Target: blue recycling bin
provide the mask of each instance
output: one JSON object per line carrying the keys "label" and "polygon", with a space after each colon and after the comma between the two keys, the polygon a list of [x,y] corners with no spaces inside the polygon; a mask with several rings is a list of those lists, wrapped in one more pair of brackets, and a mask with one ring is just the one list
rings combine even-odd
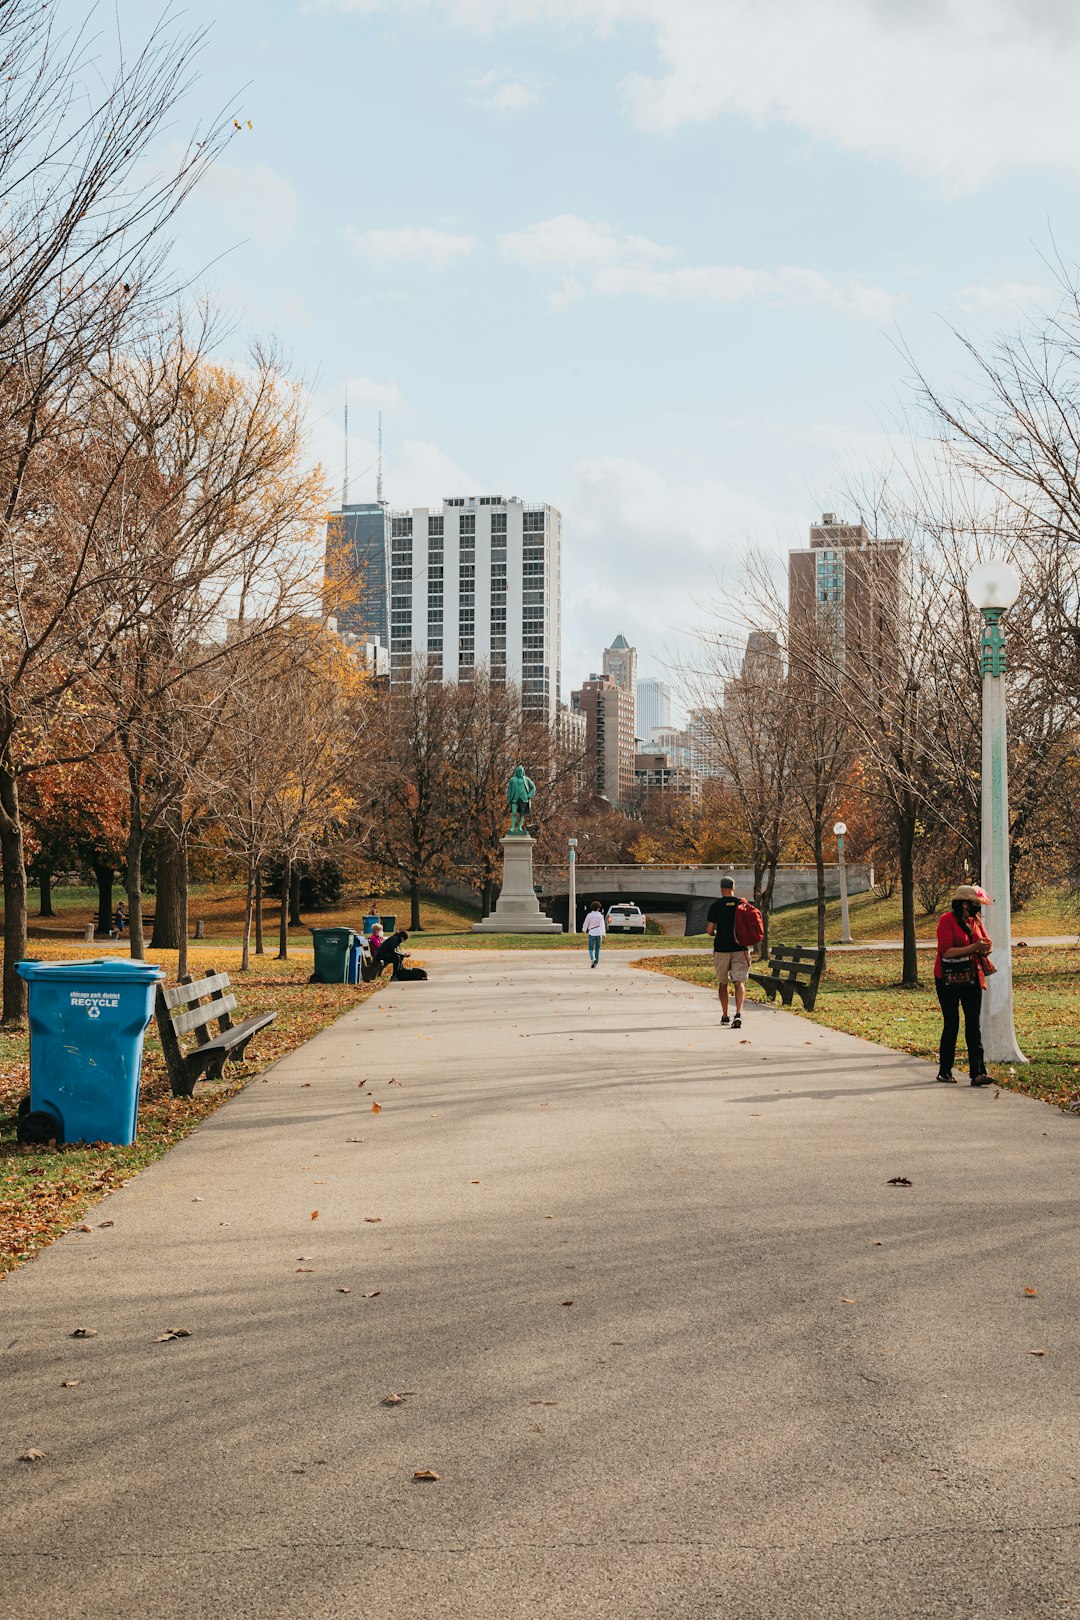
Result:
{"label": "blue recycling bin", "polygon": [[69,962],[22,961],[15,969],[29,984],[31,1114],[53,1115],[57,1122],[57,1141],[84,1141],[128,1145],[135,1140],[144,1034],[153,1015],[156,983],[164,977],[163,969],[140,961],[112,958]]}
{"label": "blue recycling bin", "polygon": [[363,918],[362,925],[363,931],[365,935],[370,935],[373,929],[380,924],[380,917],[376,914],[365,914]]}
{"label": "blue recycling bin", "polygon": [[350,947],[347,968],[347,984],[356,985],[361,982],[361,966],[365,949],[365,941],[359,936],[354,935],[353,942]]}

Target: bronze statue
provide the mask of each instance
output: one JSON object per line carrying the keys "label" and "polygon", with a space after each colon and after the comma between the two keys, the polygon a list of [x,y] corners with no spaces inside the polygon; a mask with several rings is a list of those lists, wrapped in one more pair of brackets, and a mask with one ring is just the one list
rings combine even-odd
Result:
{"label": "bronze statue", "polygon": [[517,765],[508,783],[507,790],[507,800],[511,813],[510,835],[526,835],[525,822],[536,790],[535,785],[527,776],[522,765]]}

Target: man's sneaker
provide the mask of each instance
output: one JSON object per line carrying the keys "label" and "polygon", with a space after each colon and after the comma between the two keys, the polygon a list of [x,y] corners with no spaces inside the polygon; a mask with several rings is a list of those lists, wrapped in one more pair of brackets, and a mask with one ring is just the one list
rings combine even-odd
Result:
{"label": "man's sneaker", "polygon": [[732,1021],[732,1029],[738,1029],[742,1027],[742,1019],[740,1014],[736,1013]]}
{"label": "man's sneaker", "polygon": [[720,1021],[722,1026],[725,1025],[729,1025],[731,1021],[729,1015],[725,1013],[722,1017]]}
{"label": "man's sneaker", "polygon": [[938,1083],[947,1083],[956,1084],[958,1083],[954,1074],[950,1071],[938,1073],[936,1078]]}
{"label": "man's sneaker", "polygon": [[993,1077],[984,1072],[976,1076],[972,1076],[970,1082],[972,1086],[980,1087],[994,1084]]}

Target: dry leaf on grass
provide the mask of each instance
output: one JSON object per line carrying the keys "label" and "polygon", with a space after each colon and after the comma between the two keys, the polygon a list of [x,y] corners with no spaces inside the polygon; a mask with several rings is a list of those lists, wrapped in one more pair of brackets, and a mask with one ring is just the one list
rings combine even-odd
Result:
{"label": "dry leaf on grass", "polygon": [[841,1302],[847,1305],[852,1305],[857,1302],[854,1298],[842,1297]]}
{"label": "dry leaf on grass", "polygon": [[61,1387],[66,1388],[74,1388],[79,1386],[81,1380],[77,1379],[69,1379],[62,1381]]}
{"label": "dry leaf on grass", "polygon": [[362,1297],[368,1299],[380,1296],[382,1290],[373,1290],[364,1293]]}
{"label": "dry leaf on grass", "polygon": [[337,1289],[337,1292],[344,1294],[351,1293],[351,1288],[347,1286],[342,1286]]}
{"label": "dry leaf on grass", "polygon": [[440,1480],[441,1476],[433,1470],[428,1469],[414,1470],[413,1479],[417,1481],[431,1481],[436,1482]]}
{"label": "dry leaf on grass", "polygon": [[97,1329],[79,1327],[74,1330],[70,1336],[77,1339],[91,1338],[97,1336]]}
{"label": "dry leaf on grass", "polygon": [[907,1176],[898,1176],[890,1178],[887,1184],[891,1186],[908,1187],[913,1185],[912,1181]]}
{"label": "dry leaf on grass", "polygon": [[1035,1357],[1044,1357],[1046,1353],[1045,1349],[1033,1349],[1028,1351],[1028,1354]]}
{"label": "dry leaf on grass", "polygon": [[1038,1296],[1038,1291],[1036,1287],[1024,1286],[1023,1293],[1024,1297],[1034,1298]]}
{"label": "dry leaf on grass", "polygon": [[566,1307],[568,1306],[572,1306],[574,1302],[572,1299],[567,1299],[559,1302],[560,1306]]}
{"label": "dry leaf on grass", "polygon": [[45,1453],[37,1448],[31,1448],[20,1455],[18,1460],[26,1462],[34,1462],[44,1459]]}
{"label": "dry leaf on grass", "polygon": [[183,1328],[172,1328],[157,1336],[155,1342],[162,1343],[186,1338],[192,1336],[191,1331]]}
{"label": "dry leaf on grass", "polygon": [[382,1398],[381,1404],[390,1407],[397,1406],[403,1404],[405,1399],[402,1395],[395,1393],[390,1393]]}

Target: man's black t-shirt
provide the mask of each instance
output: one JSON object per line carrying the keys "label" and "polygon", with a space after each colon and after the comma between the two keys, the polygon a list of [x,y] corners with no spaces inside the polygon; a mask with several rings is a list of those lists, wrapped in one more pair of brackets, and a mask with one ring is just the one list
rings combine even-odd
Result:
{"label": "man's black t-shirt", "polygon": [[716,900],[711,906],[707,915],[707,921],[715,925],[714,943],[713,947],[714,951],[732,952],[741,949],[735,937],[735,917],[740,901],[735,895]]}

